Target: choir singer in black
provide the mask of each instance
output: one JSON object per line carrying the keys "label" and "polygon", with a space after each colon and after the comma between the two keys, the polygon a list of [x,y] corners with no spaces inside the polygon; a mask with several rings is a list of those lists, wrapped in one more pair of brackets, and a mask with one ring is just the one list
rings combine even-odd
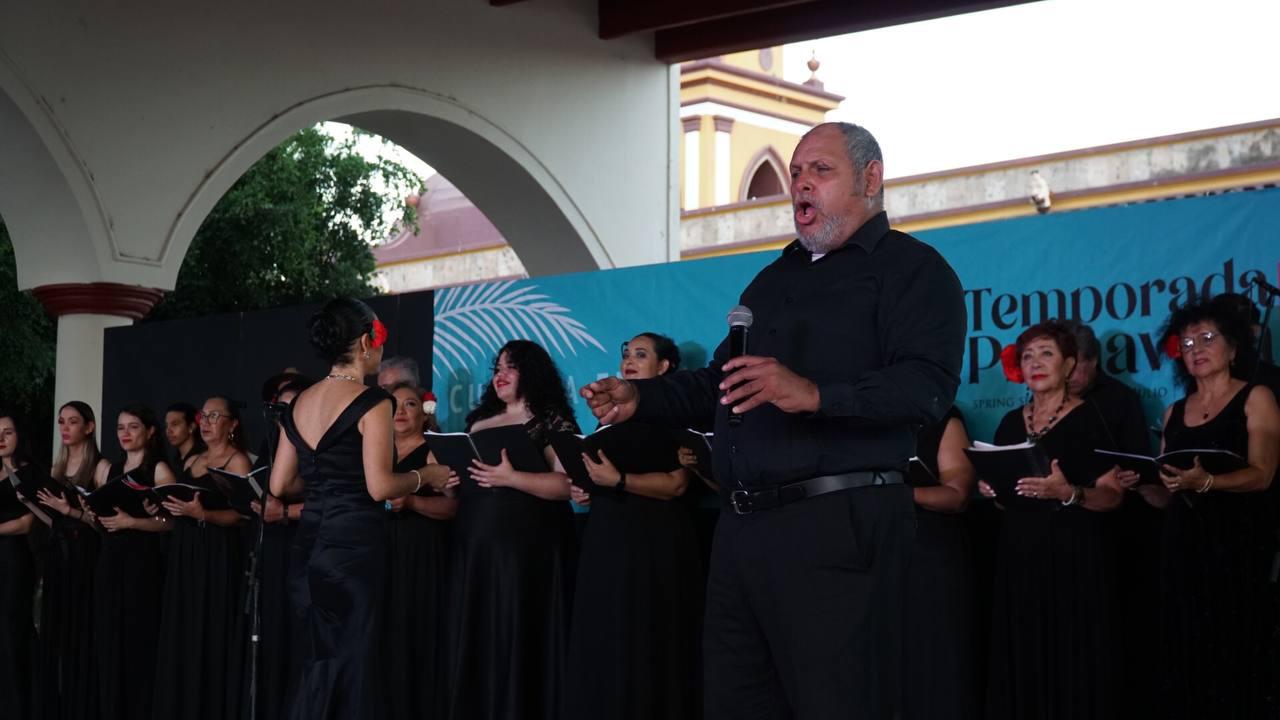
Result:
{"label": "choir singer in black", "polygon": [[[603,424],[657,416],[695,428],[715,421],[714,473],[727,495],[713,546],[708,585],[705,630],[705,713],[708,720],[894,718],[900,699],[901,612],[906,565],[914,533],[912,494],[902,474],[914,450],[917,427],[941,419],[955,398],[966,326],[962,292],[956,274],[936,250],[891,228],[883,208],[883,163],[877,142],[863,127],[831,122],[814,128],[799,141],[789,168],[797,239],[745,289],[739,301],[755,314],[747,355],[730,359],[727,342],[720,345],[709,367],[641,381],[610,378],[586,385],[581,392]],[[730,411],[743,417],[731,425]]]}

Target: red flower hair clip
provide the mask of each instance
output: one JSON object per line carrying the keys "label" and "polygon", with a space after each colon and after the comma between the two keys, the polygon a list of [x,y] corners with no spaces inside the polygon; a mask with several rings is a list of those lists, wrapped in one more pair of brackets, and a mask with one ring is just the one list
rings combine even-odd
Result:
{"label": "red flower hair clip", "polygon": [[1177,360],[1181,358],[1182,354],[1182,346],[1181,339],[1177,334],[1172,334],[1166,340],[1164,346],[1164,353],[1171,359]]}
{"label": "red flower hair clip", "polygon": [[387,329],[380,319],[374,318],[372,329],[370,332],[371,340],[371,347],[376,348],[384,345],[388,337],[388,333]]}
{"label": "red flower hair clip", "polygon": [[1021,369],[1016,344],[1010,344],[1003,348],[1000,356],[1004,374],[1006,378],[1009,382],[1020,384],[1024,383],[1025,379]]}

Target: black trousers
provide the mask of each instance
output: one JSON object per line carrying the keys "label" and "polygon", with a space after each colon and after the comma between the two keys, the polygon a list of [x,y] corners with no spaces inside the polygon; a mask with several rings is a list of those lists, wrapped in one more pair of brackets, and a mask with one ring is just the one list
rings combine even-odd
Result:
{"label": "black trousers", "polygon": [[797,720],[890,719],[898,716],[900,702],[902,610],[908,561],[916,529],[911,489],[903,484],[854,489],[816,497],[771,510],[741,516],[726,507],[717,525],[709,571],[704,638],[706,720]]}

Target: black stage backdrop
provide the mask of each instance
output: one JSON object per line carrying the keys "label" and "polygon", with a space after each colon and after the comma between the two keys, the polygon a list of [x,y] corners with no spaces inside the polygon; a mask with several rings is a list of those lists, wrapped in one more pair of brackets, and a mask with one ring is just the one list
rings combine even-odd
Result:
{"label": "black stage backdrop", "polygon": [[[209,395],[225,394],[242,403],[241,412],[250,450],[257,453],[265,425],[260,391],[265,380],[291,366],[316,379],[329,369],[311,350],[305,323],[320,305],[316,304],[152,323],[108,329],[104,338],[104,408],[95,408],[99,413],[103,455],[114,460],[120,455],[115,430],[118,412],[128,403],[140,402],[154,409],[163,432],[163,412],[173,402],[186,401],[198,408]],[[409,356],[420,363],[423,383],[430,389],[433,340],[433,291],[374,297],[366,301],[389,329],[385,357]]]}

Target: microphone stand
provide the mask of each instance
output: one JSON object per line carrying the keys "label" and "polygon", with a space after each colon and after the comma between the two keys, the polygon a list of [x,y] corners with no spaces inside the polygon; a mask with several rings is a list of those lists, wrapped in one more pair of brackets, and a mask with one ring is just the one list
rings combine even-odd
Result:
{"label": "microphone stand", "polygon": [[247,667],[248,681],[248,720],[257,720],[258,704],[259,661],[261,640],[261,563],[265,534],[265,513],[270,491],[269,485],[276,446],[278,442],[278,432],[279,407],[274,403],[266,403],[262,410],[267,425],[266,444],[267,448],[266,471],[267,482],[260,503],[260,512],[256,520],[256,529],[254,543],[246,573],[246,583],[245,614],[250,616],[250,641]]}
{"label": "microphone stand", "polygon": [[1261,319],[1261,329],[1258,340],[1258,348],[1259,360],[1264,360],[1270,362],[1273,355],[1271,351],[1271,333],[1269,327],[1269,320],[1275,305],[1276,298],[1280,296],[1280,289],[1258,278],[1254,279],[1254,285],[1257,289],[1259,303],[1265,307]]}
{"label": "microphone stand", "polygon": [[[1280,290],[1260,278],[1255,278],[1254,285],[1257,289],[1259,303],[1265,307],[1261,317],[1258,344],[1258,358],[1253,372],[1254,376],[1252,380],[1256,381],[1262,362],[1269,361],[1271,336],[1269,329],[1269,322],[1276,298],[1280,296]],[[1273,596],[1276,592],[1274,588],[1280,581],[1280,528],[1276,528],[1277,547],[1274,553],[1269,575],[1269,579],[1273,587]]]}

